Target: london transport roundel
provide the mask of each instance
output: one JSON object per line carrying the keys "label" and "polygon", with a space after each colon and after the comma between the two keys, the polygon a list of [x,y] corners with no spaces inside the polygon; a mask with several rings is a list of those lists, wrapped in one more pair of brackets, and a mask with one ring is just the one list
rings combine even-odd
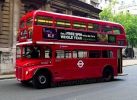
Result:
{"label": "london transport roundel", "polygon": [[80,59],[77,63],[77,65],[80,69],[81,68],[84,66],[84,62],[81,60]]}

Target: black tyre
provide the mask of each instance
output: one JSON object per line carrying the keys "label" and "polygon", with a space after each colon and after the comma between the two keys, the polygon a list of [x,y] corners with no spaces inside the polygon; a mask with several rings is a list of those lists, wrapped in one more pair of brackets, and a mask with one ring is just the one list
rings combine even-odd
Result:
{"label": "black tyre", "polygon": [[26,86],[27,84],[28,86],[30,81],[28,80],[24,80],[26,81],[21,81],[21,84]]}
{"label": "black tyre", "polygon": [[33,77],[32,82],[33,86],[38,89],[41,89],[46,88],[50,86],[50,79],[48,74],[44,73],[38,73]]}
{"label": "black tyre", "polygon": [[106,68],[105,70],[104,68],[103,75],[103,81],[108,82],[113,80],[114,78],[114,74],[112,69],[108,68]]}

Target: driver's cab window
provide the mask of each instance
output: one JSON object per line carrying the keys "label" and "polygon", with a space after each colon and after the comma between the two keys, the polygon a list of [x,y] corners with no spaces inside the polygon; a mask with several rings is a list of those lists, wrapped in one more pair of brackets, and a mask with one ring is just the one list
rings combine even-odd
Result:
{"label": "driver's cab window", "polygon": [[40,48],[36,46],[32,47],[34,46],[27,46],[29,47],[24,47],[23,52],[23,56],[27,58],[39,58],[40,56]]}

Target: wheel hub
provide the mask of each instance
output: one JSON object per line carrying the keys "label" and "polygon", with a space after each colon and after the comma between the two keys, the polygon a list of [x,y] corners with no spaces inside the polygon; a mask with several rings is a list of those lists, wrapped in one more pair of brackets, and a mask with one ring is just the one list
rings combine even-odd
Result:
{"label": "wheel hub", "polygon": [[47,81],[46,77],[44,75],[40,75],[42,76],[39,76],[39,81],[41,84],[45,84]]}

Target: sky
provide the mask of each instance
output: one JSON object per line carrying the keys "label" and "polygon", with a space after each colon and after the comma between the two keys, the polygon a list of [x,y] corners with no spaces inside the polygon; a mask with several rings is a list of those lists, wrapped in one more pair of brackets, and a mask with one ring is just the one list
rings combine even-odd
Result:
{"label": "sky", "polygon": [[125,4],[131,4],[135,2],[137,3],[137,0],[117,0],[121,2],[123,1]]}

